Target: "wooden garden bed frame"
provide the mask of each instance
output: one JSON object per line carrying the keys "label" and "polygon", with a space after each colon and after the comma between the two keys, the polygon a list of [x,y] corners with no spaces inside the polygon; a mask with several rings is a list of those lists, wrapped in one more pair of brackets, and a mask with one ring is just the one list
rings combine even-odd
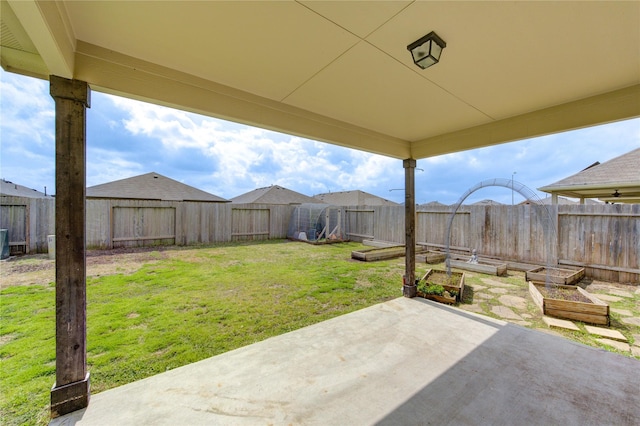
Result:
{"label": "wooden garden bed frame", "polygon": [[[397,246],[357,250],[352,251],[351,256],[353,259],[365,261],[374,261],[383,260],[405,256],[406,250],[404,245]],[[416,246],[416,253],[420,253],[427,250],[424,247]]]}
{"label": "wooden garden bed frame", "polygon": [[[535,282],[529,281],[529,291],[533,299],[535,304],[539,307],[543,314],[559,318],[580,321],[600,325],[604,325],[608,326],[610,324],[609,305],[599,299],[581,288],[576,286],[556,284],[546,284],[543,282]],[[547,286],[552,286],[556,288],[562,288],[576,291],[590,300],[592,303],[547,298],[543,296],[539,289]]]}
{"label": "wooden garden bed frame", "polygon": [[451,256],[450,262],[450,266],[455,268],[492,275],[500,276],[501,275],[505,275],[507,271],[507,263],[495,260],[491,260],[483,258],[479,258],[477,263],[468,263],[470,256]]}
{"label": "wooden garden bed frame", "polygon": [[525,272],[525,280],[528,281],[566,285],[571,285],[580,281],[585,276],[584,267],[577,270],[573,269],[539,267]]}
{"label": "wooden garden bed frame", "polygon": [[[441,284],[445,290],[450,292],[454,291],[458,293],[455,297],[449,298],[445,296],[432,295],[424,294],[419,292],[418,295],[425,298],[438,301],[444,303],[454,303],[459,302],[462,298],[463,293],[464,289],[464,273],[460,272],[451,272],[451,276],[459,276],[459,280],[458,280],[456,285],[447,285]],[[433,269],[428,269],[425,274],[420,281],[429,281],[429,277],[430,277],[436,274],[447,274],[447,272],[445,271]]]}
{"label": "wooden garden bed frame", "polygon": [[424,253],[416,255],[416,262],[421,263],[436,264],[444,262],[446,258],[446,253],[432,250],[429,250]]}

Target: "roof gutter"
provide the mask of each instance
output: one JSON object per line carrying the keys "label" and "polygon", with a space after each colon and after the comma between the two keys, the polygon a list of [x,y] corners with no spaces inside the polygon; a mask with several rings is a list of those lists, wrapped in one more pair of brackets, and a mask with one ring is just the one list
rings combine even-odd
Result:
{"label": "roof gutter", "polygon": [[560,186],[552,185],[539,188],[537,189],[540,191],[549,193],[563,191],[569,191],[592,190],[616,188],[618,189],[634,187],[640,187],[640,181],[636,182],[626,182],[622,183],[614,182],[603,184],[584,184],[564,185]]}

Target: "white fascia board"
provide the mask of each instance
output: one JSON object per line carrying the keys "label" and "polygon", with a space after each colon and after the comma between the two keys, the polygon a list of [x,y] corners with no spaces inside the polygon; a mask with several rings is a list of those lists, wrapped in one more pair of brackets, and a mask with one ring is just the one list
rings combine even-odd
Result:
{"label": "white fascia board", "polygon": [[600,190],[604,190],[612,188],[616,188],[618,189],[625,188],[636,187],[640,186],[640,182],[625,182],[623,183],[612,182],[604,184],[582,184],[559,186],[546,186],[537,189],[540,191],[550,193],[555,192],[570,191],[574,192],[579,191]]}
{"label": "white fascia board", "polygon": [[47,67],[49,74],[71,79],[74,75],[75,40],[69,27],[68,20],[63,19],[64,8],[59,7],[57,2],[26,0],[8,0],[9,4]]}

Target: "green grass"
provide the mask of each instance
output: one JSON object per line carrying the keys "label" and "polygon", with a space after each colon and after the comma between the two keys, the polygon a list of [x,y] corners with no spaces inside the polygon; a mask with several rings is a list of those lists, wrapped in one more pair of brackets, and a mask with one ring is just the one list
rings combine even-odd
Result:
{"label": "green grass", "polygon": [[[400,296],[404,258],[373,262],[350,261],[350,251],[363,248],[361,244],[349,243],[319,246],[278,240],[247,244],[240,243],[196,248],[176,248],[147,254],[148,263],[132,273],[123,274],[124,265],[113,266],[118,273],[87,279],[88,363],[93,394],[356,310]],[[49,394],[55,379],[55,288],[52,284],[9,287],[0,291],[0,425],[45,425],[49,419]],[[487,278],[511,285],[509,294],[528,300],[526,308],[513,310],[520,314],[527,314],[528,327],[548,330],[538,309],[530,298],[523,273],[509,271],[508,276],[500,277],[465,272],[465,293],[460,308],[467,309],[476,302],[485,315],[500,318],[490,310],[499,304],[500,294],[485,292],[485,298],[474,297],[474,287],[487,286],[482,280]],[[616,350],[597,341],[597,337],[584,332],[584,324],[577,322],[581,332],[554,330],[555,334],[592,346],[612,351]],[[622,323],[620,315],[611,313],[612,328],[622,332],[632,344],[640,328]],[[640,294],[610,304],[611,308],[626,309],[640,316]],[[428,268],[445,270],[443,265],[417,265],[416,275],[421,278]]]}
{"label": "green grass", "polygon": [[[116,274],[87,280],[87,347],[92,393],[96,393],[340,315],[399,296],[404,262],[399,260],[365,263],[350,261],[350,251],[363,246],[353,243],[318,246],[270,241],[256,244],[234,244],[212,247],[178,249],[168,258],[151,262],[130,275]],[[0,339],[0,419],[4,425],[45,424],[49,421],[49,392],[55,380],[55,286],[51,284],[5,288],[0,294]]]}

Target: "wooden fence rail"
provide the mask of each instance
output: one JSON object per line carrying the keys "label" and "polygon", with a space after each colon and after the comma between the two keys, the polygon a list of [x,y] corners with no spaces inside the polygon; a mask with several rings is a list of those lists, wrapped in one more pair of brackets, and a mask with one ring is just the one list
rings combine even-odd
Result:
{"label": "wooden fence rail", "polygon": [[[482,256],[538,265],[560,264],[572,267],[585,266],[587,276],[608,281],[640,283],[640,205],[570,205],[552,206],[530,205],[506,206],[461,206],[453,219],[449,246],[475,249]],[[246,240],[285,238],[294,206],[244,204],[98,199],[87,201],[87,247],[91,249],[108,249],[118,247],[168,244],[189,245]],[[47,252],[47,235],[54,234],[54,200],[16,197],[1,197],[0,226],[9,230],[10,245],[13,252]],[[351,240],[374,239],[404,244],[404,206],[345,206],[345,232]],[[449,206],[416,210],[416,241],[438,247],[445,245],[447,225],[452,212]]]}

